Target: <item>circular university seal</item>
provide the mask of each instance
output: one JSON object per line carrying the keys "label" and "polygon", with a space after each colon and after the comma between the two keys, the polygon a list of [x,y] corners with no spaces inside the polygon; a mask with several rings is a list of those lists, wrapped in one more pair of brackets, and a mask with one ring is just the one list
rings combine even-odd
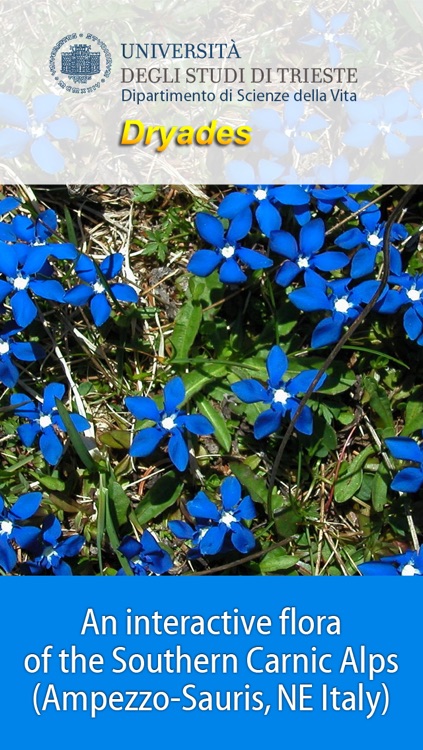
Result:
{"label": "circular university seal", "polygon": [[60,88],[71,93],[83,94],[95,92],[110,76],[112,61],[112,57],[106,44],[93,34],[73,33],[64,37],[56,44],[51,53],[49,65],[51,74]]}

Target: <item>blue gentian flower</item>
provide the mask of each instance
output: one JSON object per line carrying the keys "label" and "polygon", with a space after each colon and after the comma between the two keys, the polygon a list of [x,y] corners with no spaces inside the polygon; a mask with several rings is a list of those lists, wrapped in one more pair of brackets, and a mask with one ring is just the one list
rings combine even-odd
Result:
{"label": "blue gentian flower", "polygon": [[[377,254],[382,251],[386,222],[381,222],[381,212],[375,204],[360,214],[360,222],[363,229],[357,227],[348,230],[335,239],[334,244],[344,249],[360,248],[353,257],[351,268],[351,278],[359,278],[374,272]],[[391,243],[404,241],[408,236],[406,228],[400,224],[396,223],[391,226],[390,241],[390,268],[393,273],[401,273],[401,256],[398,249]]]}
{"label": "blue gentian flower", "polygon": [[282,218],[277,206],[279,204],[291,206],[302,206],[309,203],[309,197],[301,186],[291,185],[275,186],[263,184],[259,185],[247,185],[245,192],[232,192],[225,196],[218,209],[219,216],[232,220],[243,211],[251,211],[251,208],[255,208],[255,217],[261,231],[268,237],[272,231],[280,229],[282,222]]}
{"label": "blue gentian flower", "polygon": [[20,547],[24,549],[32,544],[39,534],[39,527],[23,526],[21,522],[31,518],[37,510],[42,500],[42,494],[37,492],[23,494],[8,510],[5,506],[4,499],[0,496],[0,565],[6,572],[10,573],[16,565],[17,559],[16,553],[12,545],[12,541]]}
{"label": "blue gentian flower", "polygon": [[155,426],[142,429],[136,433],[129,451],[130,456],[143,457],[150,455],[159,445],[165,437],[169,436],[168,450],[170,459],[179,471],[184,471],[188,464],[189,457],[188,448],[184,439],[184,429],[196,435],[209,435],[214,432],[214,428],[206,417],[199,415],[187,415],[185,411],[178,408],[185,398],[185,388],[182,379],[176,376],[164,386],[164,408],[160,411],[152,398],[146,397],[129,397],[125,398],[125,404],[129,411],[139,420],[147,419],[154,422]]}
{"label": "blue gentian flower", "polygon": [[[145,530],[139,542],[134,537],[126,536],[123,540],[118,549],[128,560],[130,567],[134,574],[144,576],[150,573],[158,575],[164,574],[171,568],[173,563],[169,554],[160,547],[150,532]],[[125,575],[125,571],[122,568],[117,575]]]}
{"label": "blue gentian flower", "polygon": [[275,252],[288,258],[277,272],[275,280],[279,285],[286,287],[297,277],[299,273],[309,268],[321,271],[332,271],[345,267],[349,262],[349,258],[344,253],[327,251],[320,253],[325,240],[325,226],[323,221],[319,218],[310,221],[300,229],[299,244],[291,234],[283,230],[272,232],[270,240],[270,248]]}
{"label": "blue gentian flower", "polygon": [[33,97],[30,110],[18,97],[8,94],[0,93],[0,121],[8,126],[0,130],[0,156],[7,158],[14,158],[20,155],[29,147],[32,158],[40,169],[49,174],[53,174],[63,171],[65,165],[65,161],[62,155],[50,139],[57,140],[67,139],[76,140],[80,130],[72,118],[64,117],[51,119],[55,114],[60,101],[60,97],[52,94],[45,94]]}
{"label": "blue gentian flower", "polygon": [[310,17],[313,33],[310,34],[300,39],[300,43],[315,47],[327,46],[330,63],[334,67],[340,63],[342,55],[340,47],[345,46],[355,49],[359,49],[359,45],[352,36],[339,32],[344,26],[348,20],[350,14],[346,13],[337,13],[328,22],[313,6],[310,10]]}
{"label": "blue gentian flower", "polygon": [[12,360],[12,357],[25,362],[31,362],[41,359],[46,355],[44,350],[38,343],[15,341],[15,336],[22,330],[12,322],[4,327],[0,334],[0,380],[6,387],[10,388],[14,387],[19,377],[19,372]]}
{"label": "blue gentian flower", "polygon": [[196,550],[202,555],[216,555],[230,545],[243,554],[247,553],[253,549],[256,543],[253,533],[243,524],[243,520],[252,520],[256,515],[254,504],[249,496],[242,497],[242,489],[238,480],[234,477],[227,477],[221,484],[222,509],[220,509],[210,500],[204,492],[200,491],[193,500],[188,502],[186,507],[191,516],[196,519],[197,523],[194,530],[188,523],[181,521],[169,521],[169,529],[179,538],[193,540],[196,546]]}
{"label": "blue gentian flower", "polygon": [[[62,399],[65,392],[64,384],[50,383],[44,390],[42,404],[34,403],[26,394],[16,393],[11,395],[10,404],[15,407],[15,414],[21,418],[29,421],[17,428],[18,435],[26,447],[31,447],[39,435],[39,446],[42,454],[47,462],[52,465],[56,465],[63,453],[63,445],[57,434],[57,429],[66,432],[66,428],[59,414],[54,399]],[[81,433],[89,428],[89,423],[87,419],[77,413],[70,413],[69,417],[77,430]]]}
{"label": "blue gentian flower", "polygon": [[409,98],[406,89],[399,89],[383,96],[378,96],[364,101],[348,102],[346,106],[352,125],[342,138],[346,145],[361,149],[370,148],[378,138],[382,138],[387,154],[394,158],[403,157],[409,153],[410,147],[406,140],[407,136],[423,136],[423,120],[418,117],[409,118]]}
{"label": "blue gentian flower", "polygon": [[423,575],[423,545],[419,551],[408,551],[403,554],[383,557],[378,561],[370,562],[361,564],[357,567],[363,576],[379,576],[383,575],[398,576],[419,576]]}
{"label": "blue gentian flower", "polygon": [[56,213],[50,208],[39,213],[35,219],[21,215],[16,215],[10,223],[0,222],[0,241],[15,244],[20,264],[32,260],[39,270],[50,256],[60,260],[75,260],[78,256],[78,252],[72,243],[47,242],[56,231],[58,224]]}
{"label": "blue gentian flower", "polygon": [[[107,298],[108,290],[104,284],[94,262],[85,255],[80,255],[75,267],[76,273],[83,282],[65,293],[64,301],[73,305],[83,305],[89,302],[92,315],[96,326],[100,327],[109,319],[112,309]],[[108,283],[119,274],[122,268],[124,257],[120,252],[107,256],[99,265],[99,269]],[[121,302],[136,303],[138,298],[136,291],[129,285],[122,283],[109,283],[111,295]]]}
{"label": "blue gentian flower", "polygon": [[411,438],[405,437],[385,438],[386,444],[393,457],[397,459],[409,461],[418,464],[418,467],[410,467],[400,470],[391,483],[391,488],[399,492],[415,493],[419,491],[423,484],[423,446],[419,444]]}
{"label": "blue gentian flower", "polygon": [[377,312],[389,314],[396,313],[400,308],[405,307],[403,322],[404,329],[411,340],[416,341],[419,345],[423,345],[423,274],[413,275],[407,273],[403,273],[397,276],[393,275],[389,277],[389,282],[396,287],[389,289],[376,306]]}
{"label": "blue gentian flower", "polygon": [[306,269],[304,277],[307,286],[295,290],[288,295],[291,302],[299,309],[306,312],[327,311],[330,315],[318,323],[312,335],[311,346],[317,348],[337,342],[342,334],[343,327],[356,319],[363,307],[368,302],[379,287],[379,281],[366,281],[351,289],[352,278],[332,280],[328,282],[310,269]]}
{"label": "blue gentian flower", "polygon": [[0,200],[0,217],[12,211],[16,208],[21,205],[21,200],[11,196],[6,197]]}
{"label": "blue gentian flower", "polygon": [[[35,276],[41,270],[45,262],[46,256],[44,250],[37,252],[36,247],[28,251],[28,246],[10,245],[0,241],[0,273],[5,276],[7,280],[0,280],[0,303],[9,297],[15,320],[20,327],[24,328],[32,322],[37,314],[37,309],[28,292],[44,299],[63,303],[65,291],[59,281],[50,279],[40,279]],[[23,256],[21,248],[25,248]]]}
{"label": "blue gentian flower", "polygon": [[49,571],[58,576],[68,576],[72,575],[71,567],[62,558],[77,556],[85,543],[84,537],[76,534],[69,537],[59,542],[62,532],[60,523],[54,514],[46,517],[39,532],[38,539],[31,548],[31,552],[34,556],[34,559],[26,562],[22,567],[23,572],[35,575],[41,575]]}
{"label": "blue gentian flower", "polygon": [[313,153],[319,150],[320,144],[312,139],[310,135],[328,127],[328,121],[319,115],[305,116],[305,107],[303,102],[291,100],[285,103],[282,117],[272,110],[259,110],[254,112],[251,118],[252,123],[257,118],[260,127],[268,131],[263,140],[263,147],[273,155],[278,157],[287,155],[294,147],[300,155]]}
{"label": "blue gentian flower", "polygon": [[[266,386],[253,379],[246,379],[232,385],[231,389],[244,403],[254,403],[261,402],[270,406],[270,408],[262,412],[257,418],[254,425],[254,435],[256,439],[261,439],[279,430],[283,419],[288,414],[294,416],[300,402],[297,395],[306,392],[317,374],[318,370],[306,370],[286,381],[282,378],[288,368],[288,359],[281,347],[274,345],[267,356],[266,367],[269,378]],[[296,429],[303,434],[311,435],[313,430],[313,418],[311,408],[306,405],[302,410],[296,423]],[[322,375],[314,390],[320,388],[326,379],[326,375]]]}
{"label": "blue gentian flower", "polygon": [[247,210],[236,215],[226,232],[221,222],[217,218],[205,213],[198,213],[195,221],[197,230],[202,238],[215,248],[213,250],[207,249],[198,250],[191,258],[186,269],[198,276],[205,277],[211,274],[219,266],[219,278],[223,283],[234,284],[245,282],[248,277],[240,267],[239,262],[254,270],[268,268],[274,264],[270,259],[258,252],[242,246],[239,241],[247,235],[251,228],[252,218],[251,212]]}

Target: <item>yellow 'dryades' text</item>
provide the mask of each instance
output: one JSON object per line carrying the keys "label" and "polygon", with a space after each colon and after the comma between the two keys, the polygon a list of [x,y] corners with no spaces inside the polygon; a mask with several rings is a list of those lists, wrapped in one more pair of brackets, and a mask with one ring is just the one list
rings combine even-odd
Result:
{"label": "yellow 'dryades' text", "polygon": [[146,146],[157,143],[155,151],[164,152],[172,142],[179,146],[189,146],[195,144],[199,146],[208,146],[214,143],[223,146],[233,144],[237,146],[245,146],[251,141],[251,127],[245,126],[234,128],[228,125],[218,126],[217,120],[212,120],[209,125],[204,125],[197,128],[190,126],[175,126],[167,128],[161,125],[146,126],[142,121],[135,119],[126,119],[123,126],[120,145],[131,146],[138,144]]}

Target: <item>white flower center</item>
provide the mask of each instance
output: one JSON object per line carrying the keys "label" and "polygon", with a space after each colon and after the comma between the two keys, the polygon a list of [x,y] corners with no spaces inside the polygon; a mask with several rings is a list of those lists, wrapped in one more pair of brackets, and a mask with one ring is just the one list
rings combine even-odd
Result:
{"label": "white flower center", "polygon": [[13,279],[13,278],[8,279],[9,283],[13,284],[14,288],[19,291],[26,289],[30,281],[30,277],[24,277],[20,275],[17,276],[17,277]]}
{"label": "white flower center", "polygon": [[171,415],[171,416],[166,417],[161,421],[161,425],[165,430],[169,431],[173,429],[176,425],[175,419],[175,415]]}
{"label": "white flower center", "polygon": [[326,32],[323,36],[323,37],[326,42],[331,43],[334,41],[335,37],[333,33]]}
{"label": "white flower center", "polygon": [[390,133],[391,131],[391,124],[387,124],[383,122],[379,124],[378,127],[379,130],[382,135],[386,135]]}
{"label": "white flower center", "polygon": [[417,568],[416,568],[412,562],[410,562],[406,564],[401,572],[402,577],[403,576],[410,576],[421,575]]}
{"label": "white flower center", "polygon": [[7,520],[3,520],[0,524],[0,534],[4,534],[4,533],[8,536],[10,535],[13,529],[13,524],[11,521]]}
{"label": "white flower center", "polygon": [[380,245],[383,239],[376,234],[374,233],[367,235],[367,241],[370,245],[375,247],[376,246]]}
{"label": "white flower center", "polygon": [[52,421],[50,415],[42,415],[39,420],[39,424],[42,429],[46,429],[48,427],[52,424]]}
{"label": "white flower center", "polygon": [[285,405],[290,397],[289,393],[283,389],[279,389],[274,392],[273,401],[273,402],[278,403],[282,403],[280,404]]}
{"label": "white flower center", "polygon": [[414,287],[410,288],[412,289],[406,291],[406,296],[412,301],[419,301],[421,298],[422,292],[423,290],[418,290]]}
{"label": "white flower center", "polygon": [[103,293],[105,290],[105,288],[101,281],[96,281],[92,286],[94,293],[97,294]]}
{"label": "white flower center", "polygon": [[143,567],[142,561],[139,555],[136,556],[134,556],[131,560],[130,558],[130,563],[134,565],[135,566]]}
{"label": "white flower center", "polygon": [[28,125],[27,130],[31,137],[35,139],[45,135],[46,131],[46,127],[43,123],[39,123],[38,121],[33,118],[32,117]]}
{"label": "white flower center", "polygon": [[294,136],[296,132],[295,128],[292,128],[286,127],[284,132],[287,137],[290,138]]}
{"label": "white flower center", "polygon": [[308,259],[304,256],[299,256],[297,263],[298,267],[301,268],[307,268],[309,267],[309,263]]}
{"label": "white flower center", "polygon": [[5,341],[2,339],[0,339],[0,356],[2,356],[8,353],[10,349],[10,347],[7,341]]}
{"label": "white flower center", "polygon": [[53,558],[59,557],[59,556],[53,546],[52,546],[45,548],[43,555],[47,560],[50,564]]}
{"label": "white flower center", "polygon": [[222,523],[229,528],[230,528],[231,524],[237,521],[235,517],[232,513],[224,511],[222,514],[219,522]]}
{"label": "white flower center", "polygon": [[198,541],[201,541],[208,531],[209,529],[209,527],[203,527],[198,533]]}
{"label": "white flower center", "polygon": [[259,201],[261,201],[267,198],[267,190],[266,190],[262,188],[258,188],[254,193],[254,197]]}
{"label": "white flower center", "polygon": [[235,252],[235,247],[231,245],[227,245],[221,249],[221,254],[227,259],[231,258],[234,254]]}
{"label": "white flower center", "polygon": [[334,304],[334,308],[336,312],[339,312],[344,314],[347,313],[350,308],[354,306],[348,301],[347,297],[343,297],[336,300]]}

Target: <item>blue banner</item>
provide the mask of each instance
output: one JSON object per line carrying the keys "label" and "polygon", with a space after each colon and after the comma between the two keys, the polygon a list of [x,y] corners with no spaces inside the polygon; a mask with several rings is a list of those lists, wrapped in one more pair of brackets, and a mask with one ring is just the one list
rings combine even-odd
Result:
{"label": "blue banner", "polygon": [[0,635],[3,646],[0,688],[2,741],[43,749],[53,736],[63,750],[81,746],[110,747],[111,742],[149,744],[157,750],[191,742],[205,750],[225,747],[257,748],[263,741],[285,745],[291,741],[321,749],[342,738],[342,748],[392,744],[417,735],[421,705],[419,686],[422,662],[421,635],[422,598],[415,580],[383,578],[363,579],[213,578],[131,579],[3,579]]}

